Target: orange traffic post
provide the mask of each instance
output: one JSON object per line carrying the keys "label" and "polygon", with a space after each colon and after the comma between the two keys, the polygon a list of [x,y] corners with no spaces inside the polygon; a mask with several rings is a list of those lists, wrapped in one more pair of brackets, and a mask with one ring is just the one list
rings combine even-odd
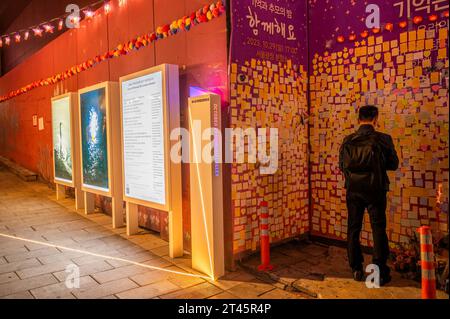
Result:
{"label": "orange traffic post", "polygon": [[433,247],[432,237],[431,230],[429,226],[423,226],[418,229],[420,236],[421,260],[422,284],[422,299],[436,299],[436,286],[435,267]]}
{"label": "orange traffic post", "polygon": [[260,203],[260,238],[261,260],[261,264],[258,268],[259,271],[270,271],[275,268],[270,264],[270,248],[269,225],[269,219],[268,204],[265,200]]}

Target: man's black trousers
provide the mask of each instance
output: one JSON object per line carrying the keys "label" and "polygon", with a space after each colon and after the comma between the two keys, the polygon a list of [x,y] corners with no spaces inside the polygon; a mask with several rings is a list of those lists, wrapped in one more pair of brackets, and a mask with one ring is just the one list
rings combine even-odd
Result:
{"label": "man's black trousers", "polygon": [[380,266],[381,276],[389,275],[389,269],[386,264],[389,256],[389,245],[386,230],[386,204],[387,206],[386,192],[382,192],[379,196],[371,196],[371,199],[367,196],[357,193],[347,193],[348,223],[348,255],[350,266],[353,270],[361,270],[364,262],[360,242],[360,238],[365,210],[367,208],[369,214],[373,237],[374,244],[373,251],[373,264]]}

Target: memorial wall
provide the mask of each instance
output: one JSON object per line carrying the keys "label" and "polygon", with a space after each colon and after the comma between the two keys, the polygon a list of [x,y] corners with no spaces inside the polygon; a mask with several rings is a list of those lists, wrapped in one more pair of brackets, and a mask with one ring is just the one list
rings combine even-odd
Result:
{"label": "memorial wall", "polygon": [[[314,235],[342,240],[346,239],[347,218],[343,177],[339,171],[338,160],[339,147],[344,137],[357,129],[357,108],[367,104],[377,105],[380,109],[380,117],[378,129],[392,135],[400,160],[398,171],[389,173],[391,183],[387,210],[389,239],[392,249],[407,245],[419,225],[430,225],[436,238],[448,231],[448,203],[449,169],[448,152],[449,116],[448,93],[449,86],[448,33],[448,1],[414,1],[408,0],[370,1],[380,9],[372,12],[363,1],[310,1],[310,34],[311,146],[311,176],[312,182],[311,231]],[[372,245],[369,219],[366,213],[362,238],[363,245]],[[381,24],[379,28],[368,28],[373,21],[379,11]]]}
{"label": "memorial wall", "polygon": [[307,39],[307,13],[306,2],[288,0],[276,1],[231,0],[231,15],[232,25],[230,63],[231,98],[230,103],[231,127],[245,130],[249,128],[277,128],[279,133],[278,149],[279,153],[278,168],[274,174],[261,174],[260,165],[250,163],[232,164],[231,183],[233,225],[233,251],[234,255],[255,250],[259,247],[259,203],[264,200],[268,202],[270,218],[270,235],[273,242],[290,238],[309,232],[308,146],[308,124],[307,81],[308,56]]}
{"label": "memorial wall", "polygon": [[[179,65],[180,78],[181,126],[188,129],[188,99],[194,91],[217,93],[222,97],[222,126],[241,130],[248,135],[241,144],[235,142],[233,152],[243,152],[245,161],[224,164],[224,224],[226,257],[236,259],[258,249],[260,240],[259,205],[263,200],[268,202],[271,243],[280,242],[307,234],[346,241],[347,218],[343,177],[338,168],[338,151],[344,137],[357,129],[357,110],[361,106],[372,103],[380,108],[379,130],[392,134],[400,159],[400,169],[389,174],[391,185],[388,204],[388,233],[392,249],[408,244],[418,226],[429,224],[436,235],[448,231],[448,124],[449,63],[448,58],[448,1],[432,0],[374,0],[369,3],[347,0],[229,0],[229,17],[221,17],[191,30],[151,44],[139,51],[107,61],[54,85],[44,86],[3,102],[0,108],[0,154],[38,173],[46,181],[71,179],[71,149],[67,140],[67,115],[62,100],[52,124],[51,98],[67,92],[73,92],[104,81],[119,81],[120,77],[165,63]],[[194,11],[205,4],[202,0],[154,0],[129,3],[109,16],[83,23],[80,29],[66,32],[0,79],[0,96],[40,78],[52,75],[116,47],[120,43]],[[124,184],[125,196],[162,205],[166,204],[167,190],[163,158],[164,146],[161,75],[157,72],[122,81]],[[82,169],[87,183],[100,189],[108,188],[107,136],[102,91],[80,95],[83,155],[92,157]],[[190,164],[182,164],[183,239],[185,249],[191,249]],[[139,206],[139,225],[160,232],[162,238],[169,239],[167,212]],[[269,140],[272,128],[278,133],[277,161],[262,164],[261,157],[250,163],[251,147],[270,155],[270,145],[262,145],[261,140]],[[362,244],[370,246],[372,242],[368,217],[363,224]],[[97,195],[97,206],[107,213],[111,211],[111,200]],[[262,139],[251,143],[251,130]],[[53,168],[53,152],[57,161]]]}

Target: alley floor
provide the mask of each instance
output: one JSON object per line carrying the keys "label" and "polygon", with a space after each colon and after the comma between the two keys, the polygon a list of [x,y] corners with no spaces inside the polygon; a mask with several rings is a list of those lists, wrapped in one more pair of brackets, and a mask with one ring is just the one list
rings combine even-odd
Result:
{"label": "alley floor", "polygon": [[[272,252],[272,261],[277,267],[272,276],[261,276],[253,270],[258,263],[257,256],[248,259],[235,270],[216,282],[206,279],[191,269],[189,257],[172,259],[168,255],[168,243],[162,240],[155,234],[145,231],[135,236],[127,237],[124,228],[116,230],[111,228],[111,218],[99,213],[86,216],[76,211],[72,198],[57,202],[54,192],[46,185],[38,182],[26,183],[0,166],[0,299],[92,299],[111,298],[115,299],[134,298],[174,298],[188,299],[219,298],[234,299],[239,298],[260,299],[295,298],[420,298],[420,287],[417,283],[404,279],[394,273],[393,282],[383,289],[367,289],[364,283],[353,282],[346,266],[344,249],[311,244],[293,243],[277,247]],[[80,287],[68,288],[66,282],[74,266],[80,270]],[[449,298],[446,294],[439,292],[439,298]]]}

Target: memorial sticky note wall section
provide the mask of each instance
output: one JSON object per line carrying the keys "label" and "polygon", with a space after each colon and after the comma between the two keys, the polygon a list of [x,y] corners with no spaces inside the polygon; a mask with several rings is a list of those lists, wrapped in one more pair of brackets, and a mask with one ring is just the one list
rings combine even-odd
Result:
{"label": "memorial sticky note wall section", "polygon": [[[368,104],[377,105],[380,110],[379,130],[392,135],[400,160],[400,168],[395,172],[390,172],[391,188],[387,207],[388,231],[391,248],[409,244],[413,234],[420,225],[430,225],[437,236],[439,232],[448,232],[448,184],[449,180],[448,143],[448,56],[439,53],[447,47],[448,26],[437,24],[428,29],[404,31],[396,35],[382,36],[371,36],[364,40],[351,43],[342,49],[319,51],[312,56],[312,67],[310,80],[311,100],[311,155],[312,203],[311,230],[314,235],[346,240],[347,214],[343,177],[338,168],[338,154],[343,138],[357,129],[357,111],[359,107]],[[362,235],[362,245],[373,246],[370,222],[366,213]]]}

